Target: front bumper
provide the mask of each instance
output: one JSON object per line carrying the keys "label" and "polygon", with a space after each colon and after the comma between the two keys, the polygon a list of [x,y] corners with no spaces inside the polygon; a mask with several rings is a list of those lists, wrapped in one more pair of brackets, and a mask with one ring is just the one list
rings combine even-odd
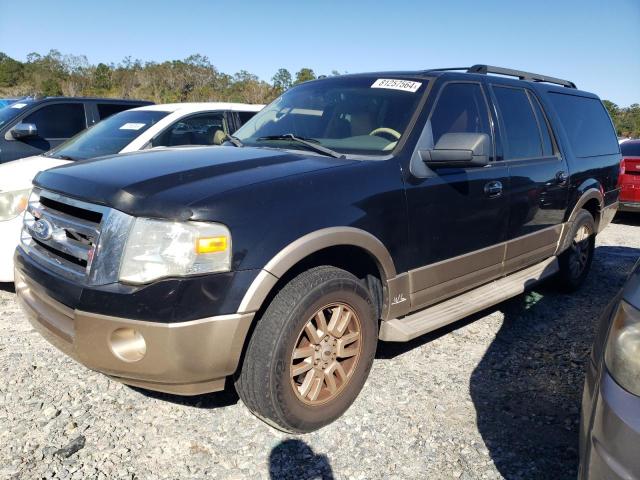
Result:
{"label": "front bumper", "polygon": [[13,258],[17,245],[18,247],[23,221],[23,216],[22,214],[13,219],[5,221],[0,221],[0,282],[14,282],[14,267]]}
{"label": "front bumper", "polygon": [[600,376],[594,364],[590,362],[583,398],[581,434],[581,458],[579,478],[583,480],[618,479],[631,480],[640,479],[640,458],[638,454],[640,447],[640,398],[628,392],[618,385],[609,374],[604,366]]}
{"label": "front bumper", "polygon": [[[239,362],[245,338],[253,318],[254,313],[221,315],[178,323],[159,323],[97,314],[70,308],[49,296],[43,287],[16,269],[15,278],[17,298],[32,324],[47,340],[65,353],[91,369],[104,373],[123,383],[163,392],[185,395],[193,395],[222,390],[225,382],[225,377],[234,373]],[[136,331],[144,340],[146,353],[137,361],[125,360],[118,355],[118,343],[114,336],[115,331]]]}

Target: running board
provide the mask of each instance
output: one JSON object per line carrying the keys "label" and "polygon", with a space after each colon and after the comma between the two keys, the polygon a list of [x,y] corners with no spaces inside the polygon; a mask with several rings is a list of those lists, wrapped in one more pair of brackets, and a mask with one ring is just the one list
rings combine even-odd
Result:
{"label": "running board", "polygon": [[460,295],[399,319],[394,319],[381,322],[379,338],[385,341],[405,342],[459,320],[524,292],[529,287],[545,278],[555,274],[559,269],[557,258],[553,257],[530,267],[489,283]]}

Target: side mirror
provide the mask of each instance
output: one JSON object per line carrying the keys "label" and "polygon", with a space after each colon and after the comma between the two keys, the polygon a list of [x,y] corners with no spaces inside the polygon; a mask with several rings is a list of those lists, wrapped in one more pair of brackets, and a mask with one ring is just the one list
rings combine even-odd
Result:
{"label": "side mirror", "polygon": [[482,133],[448,133],[441,136],[433,150],[420,150],[420,155],[423,161],[430,167],[479,167],[486,166],[489,160],[491,148],[491,140],[488,134]]}
{"label": "side mirror", "polygon": [[11,134],[14,139],[22,139],[37,136],[38,134],[36,125],[31,123],[19,123],[11,130]]}

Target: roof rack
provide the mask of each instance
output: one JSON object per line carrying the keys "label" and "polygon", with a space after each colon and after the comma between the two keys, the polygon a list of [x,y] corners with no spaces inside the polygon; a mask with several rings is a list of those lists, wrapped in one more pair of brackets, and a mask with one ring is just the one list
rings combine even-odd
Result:
{"label": "roof rack", "polygon": [[522,80],[526,80],[536,82],[545,82],[560,85],[569,88],[576,89],[576,84],[570,81],[523,71],[486,65],[479,64],[468,68],[466,73],[491,74],[495,74],[516,77]]}

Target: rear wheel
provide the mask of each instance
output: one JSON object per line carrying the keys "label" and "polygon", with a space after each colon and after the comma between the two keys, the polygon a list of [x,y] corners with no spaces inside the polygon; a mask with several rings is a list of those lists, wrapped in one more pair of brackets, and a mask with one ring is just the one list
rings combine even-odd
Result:
{"label": "rear wheel", "polygon": [[573,227],[570,233],[572,241],[568,249],[563,252],[559,257],[559,262],[560,270],[558,276],[558,282],[561,289],[568,291],[573,291],[579,288],[586,278],[590,269],[593,258],[595,246],[595,223],[591,214],[585,210],[581,210],[573,223]]}
{"label": "rear wheel", "polygon": [[361,281],[346,271],[332,267],[325,266],[311,269],[299,275],[281,289],[259,320],[249,342],[241,370],[236,379],[236,388],[245,405],[257,416],[273,426],[288,432],[305,433],[318,429],[342,415],[356,398],[365,382],[374,358],[377,341],[377,321],[371,296]]}

